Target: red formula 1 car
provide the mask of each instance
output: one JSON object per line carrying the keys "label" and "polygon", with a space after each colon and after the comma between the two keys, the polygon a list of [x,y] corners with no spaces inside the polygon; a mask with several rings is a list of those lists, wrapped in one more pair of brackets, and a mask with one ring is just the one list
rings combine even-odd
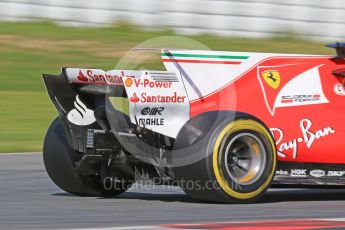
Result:
{"label": "red formula 1 car", "polygon": [[337,56],[323,56],[232,52],[160,50],[166,71],[140,71],[118,70],[104,71],[95,69],[64,68],[59,76],[43,74],[49,95],[59,114],[49,129],[44,143],[44,161],[48,174],[59,187],[68,192],[80,195],[113,196],[122,193],[134,182],[140,180],[151,180],[159,184],[178,184],[190,196],[201,200],[242,203],[257,200],[272,184],[311,185],[343,185],[345,177],[345,125],[342,118],[345,113],[345,44],[329,45],[337,50]]}

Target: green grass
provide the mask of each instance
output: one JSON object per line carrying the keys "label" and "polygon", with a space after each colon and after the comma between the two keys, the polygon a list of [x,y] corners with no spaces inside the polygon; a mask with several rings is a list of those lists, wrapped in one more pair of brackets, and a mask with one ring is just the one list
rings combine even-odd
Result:
{"label": "green grass", "polygon": [[0,150],[3,152],[26,151],[36,151],[41,149],[45,131],[55,115],[55,111],[52,105],[49,101],[45,92],[13,91],[2,91],[0,94],[0,100],[1,108],[0,115],[1,119],[0,128]]}
{"label": "green grass", "polygon": [[[48,97],[41,77],[41,73],[59,73],[60,67],[70,66],[100,68],[105,70],[112,69],[118,61],[127,51],[140,43],[150,39],[162,36],[177,36],[168,30],[152,31],[142,31],[135,27],[124,24],[117,26],[102,28],[78,28],[60,27],[49,22],[42,23],[0,23],[0,152],[31,151],[40,151],[44,135],[50,123],[57,114]],[[320,44],[301,40],[289,35],[268,39],[222,38],[206,35],[188,37],[193,40],[201,43],[214,50],[270,52],[303,53],[318,54],[332,54],[332,50],[325,48]],[[146,58],[140,52],[131,55],[130,62],[132,67],[139,68],[162,69],[158,55],[149,58],[145,64],[138,64],[138,60]],[[166,46],[172,44],[176,48],[189,48],[177,39],[170,39],[175,43],[157,43],[146,46],[153,47]]]}

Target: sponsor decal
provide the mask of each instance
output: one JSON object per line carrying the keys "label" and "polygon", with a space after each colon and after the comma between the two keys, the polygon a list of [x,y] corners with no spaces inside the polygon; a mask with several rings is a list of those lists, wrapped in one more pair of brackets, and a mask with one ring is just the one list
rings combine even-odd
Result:
{"label": "sponsor decal", "polygon": [[181,128],[189,118],[190,105],[184,85],[181,79],[183,76],[170,72],[155,72],[141,71],[135,78],[127,77],[123,77],[124,84],[129,100],[129,115],[132,123],[165,135],[171,137],[176,137]]}
{"label": "sponsor decal", "polygon": [[281,99],[281,103],[285,104],[292,103],[290,104],[298,105],[300,103],[311,102],[320,101],[321,99],[321,95],[317,94],[318,95],[296,95],[282,96]]}
{"label": "sponsor decal", "polygon": [[164,107],[155,107],[149,108],[151,107],[144,107],[146,108],[142,109],[141,114],[144,115],[162,115],[163,110],[164,112]]}
{"label": "sponsor decal", "polygon": [[282,170],[277,170],[276,173],[276,175],[288,175],[289,174],[288,171]]}
{"label": "sponsor decal", "polygon": [[290,172],[290,176],[293,177],[306,177],[307,175],[307,169],[292,169]]}
{"label": "sponsor decal", "polygon": [[325,127],[320,129],[316,129],[313,127],[313,122],[309,119],[302,119],[299,124],[301,132],[301,136],[287,141],[284,140],[284,130],[277,128],[272,128],[270,129],[276,141],[277,148],[277,152],[278,156],[285,158],[288,151],[292,151],[292,158],[297,158],[298,151],[301,145],[303,145],[309,149],[313,146],[314,143],[320,139],[324,138],[337,132],[330,126]]}
{"label": "sponsor decal", "polygon": [[126,78],[125,82],[125,86],[127,87],[131,87],[133,83],[133,82],[132,78]]}
{"label": "sponsor decal", "polygon": [[146,107],[141,110],[141,115],[148,116],[153,116],[152,118],[139,118],[138,121],[138,125],[140,125],[144,127],[151,126],[163,126],[164,124],[165,118],[155,117],[154,116],[162,116],[162,112],[163,112],[165,108],[163,107]]}
{"label": "sponsor decal", "polygon": [[281,79],[279,71],[275,70],[266,70],[261,73],[262,77],[264,80],[271,88],[276,89],[280,86]]}
{"label": "sponsor decal", "polygon": [[139,78],[127,78],[125,81],[126,86],[129,87],[130,87],[134,84],[135,87],[140,87],[140,86],[144,88],[154,88],[158,89],[165,88],[171,88],[172,84],[172,82],[164,81],[157,81],[151,80],[147,78],[143,79]]}
{"label": "sponsor decal", "polygon": [[[124,85],[124,82],[123,82],[125,78],[135,78],[140,77],[141,71],[115,70],[104,71],[99,69],[90,69],[70,68],[66,68],[66,74],[69,82],[75,84],[89,84],[112,85]],[[131,79],[127,81],[127,85],[132,80]]]}
{"label": "sponsor decal", "polygon": [[70,122],[73,124],[80,126],[84,126],[89,125],[95,122],[96,120],[94,115],[94,111],[91,110],[87,108],[85,104],[80,100],[78,95],[77,94],[76,99],[74,102],[74,106],[75,108],[70,111],[67,116],[69,122]]}
{"label": "sponsor decal", "polygon": [[164,124],[164,118],[140,118],[139,117],[138,122],[139,125],[144,127],[149,126],[163,126]]}
{"label": "sponsor decal", "polygon": [[302,64],[297,64],[274,66],[259,66],[257,69],[257,75],[263,92],[265,103],[269,112],[270,112],[273,117],[277,108],[318,104],[327,103],[329,102],[323,91],[320,77],[319,68],[323,65],[313,66],[311,64],[301,63]]}
{"label": "sponsor decal", "polygon": [[173,95],[169,96],[168,95],[162,96],[164,95],[147,95],[147,93],[141,93],[139,98],[135,92],[132,97],[131,96],[130,101],[134,103],[138,102],[145,103],[185,103],[186,101],[186,96],[178,96],[176,91],[175,93],[174,91]]}
{"label": "sponsor decal", "polygon": [[134,92],[132,97],[130,97],[130,102],[136,103],[140,101],[140,100],[136,93],[135,94]]}
{"label": "sponsor decal", "polygon": [[141,93],[141,102],[144,103],[153,103],[151,102],[157,103],[155,102],[162,103],[184,103],[186,98],[186,96],[178,96],[176,91],[175,93],[174,91],[173,95],[169,96],[155,95],[151,96],[146,94],[147,93]]}
{"label": "sponsor decal", "polygon": [[309,172],[310,175],[314,177],[318,178],[322,177],[326,175],[326,172],[324,170],[320,170],[316,169],[317,170],[313,170]]}
{"label": "sponsor decal", "polygon": [[343,177],[345,175],[345,171],[328,171],[327,174],[327,176],[334,177]]}
{"label": "sponsor decal", "polygon": [[339,95],[340,96],[345,96],[345,88],[344,84],[340,83],[336,83],[338,84],[335,84],[334,89],[335,94]]}
{"label": "sponsor decal", "polygon": [[79,74],[78,72],[77,79],[81,82],[86,82],[84,83],[90,82],[88,83],[103,84],[113,84],[118,85],[123,84],[122,77],[124,76],[124,72],[122,71],[121,70],[121,75],[115,75],[117,74],[112,75],[107,73],[100,73],[99,71],[95,71],[90,69],[86,70],[79,70]]}

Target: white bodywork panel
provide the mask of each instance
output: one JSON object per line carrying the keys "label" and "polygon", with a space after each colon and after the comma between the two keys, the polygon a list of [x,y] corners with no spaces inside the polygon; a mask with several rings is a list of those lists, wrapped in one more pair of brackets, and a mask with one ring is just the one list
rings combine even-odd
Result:
{"label": "white bodywork panel", "polygon": [[251,69],[257,64],[271,57],[298,56],[302,56],[304,55],[288,54],[251,53],[243,52],[204,51],[188,50],[162,50],[162,56],[164,64],[167,70],[171,72],[175,72],[183,77],[189,99],[192,101],[211,94],[232,82]]}
{"label": "white bodywork panel", "polygon": [[182,127],[189,119],[190,113],[190,104],[184,86],[182,79],[180,76],[173,73],[157,71],[141,71],[134,77],[123,77],[124,84],[129,100],[129,109],[131,122],[138,125],[173,138],[175,138]]}

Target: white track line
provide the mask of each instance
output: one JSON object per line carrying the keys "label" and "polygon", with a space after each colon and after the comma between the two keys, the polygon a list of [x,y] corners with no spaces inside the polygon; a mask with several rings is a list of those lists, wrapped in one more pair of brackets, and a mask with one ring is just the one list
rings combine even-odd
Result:
{"label": "white track line", "polygon": [[126,230],[145,229],[158,230],[165,229],[163,230],[167,230],[170,228],[166,228],[157,226],[130,226],[126,227],[120,227],[100,228],[89,228],[69,229],[66,230]]}
{"label": "white track line", "polygon": [[23,152],[19,153],[18,151],[18,153],[14,152],[15,153],[0,153],[0,157],[3,156],[18,155],[29,155],[38,154],[42,154],[42,152]]}
{"label": "white track line", "polygon": [[345,218],[327,218],[325,219],[316,219],[319,220],[327,221],[336,222],[338,221],[345,222]]}

